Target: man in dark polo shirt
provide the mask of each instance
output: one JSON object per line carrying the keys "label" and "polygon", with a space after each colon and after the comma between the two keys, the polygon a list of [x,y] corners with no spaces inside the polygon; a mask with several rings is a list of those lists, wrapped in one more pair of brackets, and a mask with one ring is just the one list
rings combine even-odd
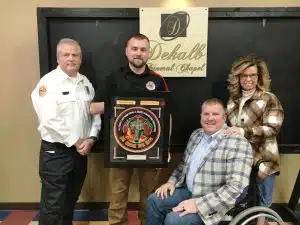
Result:
{"label": "man in dark polo shirt", "polygon": [[[164,79],[159,75],[150,70],[146,64],[149,58],[150,43],[148,38],[142,34],[137,34],[128,39],[126,46],[125,53],[128,60],[128,65],[109,75],[104,83],[98,89],[90,109],[92,114],[104,114],[104,101],[105,97],[110,95],[116,91],[121,92],[128,92],[126,91],[139,92],[168,91],[168,87]],[[110,171],[111,187],[110,204],[108,213],[109,225],[128,225],[127,210],[127,205],[130,182],[133,172],[133,168],[111,168]],[[157,184],[160,170],[155,168],[138,168],[139,177],[140,205],[139,217],[141,224],[146,225],[146,204],[148,195],[153,191]]]}

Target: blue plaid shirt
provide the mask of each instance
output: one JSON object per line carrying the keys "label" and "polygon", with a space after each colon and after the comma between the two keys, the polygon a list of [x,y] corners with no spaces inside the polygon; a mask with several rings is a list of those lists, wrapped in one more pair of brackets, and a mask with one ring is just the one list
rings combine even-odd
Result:
{"label": "blue plaid shirt", "polygon": [[188,163],[188,169],[186,177],[186,184],[189,190],[192,192],[194,182],[194,178],[199,166],[204,158],[209,152],[209,151],[213,138],[218,132],[217,132],[211,136],[204,133],[204,135],[200,142],[194,151],[190,156]]}

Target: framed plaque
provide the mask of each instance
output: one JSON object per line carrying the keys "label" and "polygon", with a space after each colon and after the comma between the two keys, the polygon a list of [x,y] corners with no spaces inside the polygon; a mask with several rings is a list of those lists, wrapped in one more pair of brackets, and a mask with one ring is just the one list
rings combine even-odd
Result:
{"label": "framed plaque", "polygon": [[167,163],[169,143],[170,124],[169,101],[170,92],[152,92],[140,93],[133,92],[117,94],[106,99],[105,104],[104,122],[105,136],[104,142],[105,148],[105,167],[142,167],[146,168],[155,167],[167,167]]}

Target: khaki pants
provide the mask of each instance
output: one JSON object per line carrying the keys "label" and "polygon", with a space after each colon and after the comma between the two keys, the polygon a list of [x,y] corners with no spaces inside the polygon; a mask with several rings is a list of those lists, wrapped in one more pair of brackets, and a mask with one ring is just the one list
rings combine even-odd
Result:
{"label": "khaki pants", "polygon": [[[108,219],[110,225],[128,225],[127,209],[128,195],[129,190],[130,182],[133,172],[133,168],[111,168],[110,171],[111,187],[110,204],[108,212]],[[146,225],[146,209],[147,199],[149,195],[157,186],[160,170],[155,168],[138,168],[139,178],[140,203],[139,218],[142,225]]]}

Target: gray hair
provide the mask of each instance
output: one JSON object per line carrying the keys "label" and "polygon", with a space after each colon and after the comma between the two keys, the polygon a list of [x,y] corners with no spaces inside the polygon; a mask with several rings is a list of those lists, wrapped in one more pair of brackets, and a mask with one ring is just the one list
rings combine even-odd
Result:
{"label": "gray hair", "polygon": [[60,39],[57,45],[57,58],[59,53],[60,50],[59,50],[61,46],[66,44],[67,45],[74,45],[78,47],[80,53],[80,57],[82,57],[82,55],[81,48],[79,44],[76,40],[68,38],[62,38],[64,39]]}

